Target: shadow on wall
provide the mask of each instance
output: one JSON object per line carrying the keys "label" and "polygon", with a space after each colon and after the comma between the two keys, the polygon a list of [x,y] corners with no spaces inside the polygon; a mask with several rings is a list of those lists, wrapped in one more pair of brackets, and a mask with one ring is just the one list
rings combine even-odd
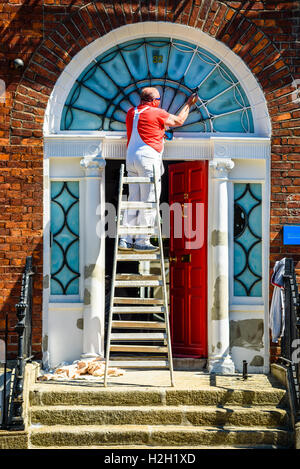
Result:
{"label": "shadow on wall", "polygon": [[[42,339],[42,304],[43,282],[42,251],[43,242],[41,237],[39,242],[33,247],[29,245],[26,251],[22,251],[22,258],[18,259],[18,253],[15,254],[15,259],[23,261],[18,265],[7,265],[3,268],[3,262],[0,268],[0,276],[4,278],[4,282],[7,288],[3,289],[2,296],[9,289],[9,294],[5,297],[1,306],[0,317],[0,329],[3,330],[5,326],[5,316],[8,315],[8,328],[12,330],[18,321],[15,306],[20,300],[22,277],[24,270],[27,256],[32,256],[32,260],[34,273],[33,278],[32,322],[32,350],[35,359],[41,359]],[[17,334],[12,334],[9,336],[8,355],[9,360],[16,358],[18,344],[17,343]]]}
{"label": "shadow on wall", "polygon": [[[4,6],[0,14],[1,23],[0,38],[2,57],[0,60],[0,76],[6,83],[6,88],[11,82],[15,82],[16,76],[19,77],[23,74],[37,48],[45,38],[46,34],[45,23],[45,14],[50,13],[58,25],[62,19],[68,16],[73,10],[75,11],[86,3],[82,0],[82,5],[80,5],[78,0],[70,0],[68,5],[45,5],[45,0],[23,0],[22,5],[3,2]],[[12,61],[17,58],[21,58],[25,66],[15,70]]]}

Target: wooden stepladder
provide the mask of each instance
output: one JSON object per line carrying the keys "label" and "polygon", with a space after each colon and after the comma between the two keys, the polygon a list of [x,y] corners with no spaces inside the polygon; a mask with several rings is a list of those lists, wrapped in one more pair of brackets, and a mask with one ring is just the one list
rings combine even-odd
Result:
{"label": "wooden stepladder", "polygon": [[[160,222],[159,199],[157,184],[157,177],[154,170],[154,178],[138,177],[124,177],[124,165],[121,164],[117,216],[117,222],[112,277],[110,304],[106,348],[106,361],[104,379],[104,386],[107,386],[108,369],[110,365],[122,368],[169,369],[170,373],[171,385],[174,386],[173,367],[170,332],[168,300],[162,238]],[[154,235],[158,238],[159,247],[158,251],[151,253],[130,251],[126,252],[118,250],[119,238],[127,234],[134,235],[139,234]],[[156,202],[128,202],[122,200],[124,184],[154,184]],[[143,210],[148,209],[156,209],[155,226],[134,226],[128,227],[120,225],[122,211],[129,209]],[[130,262],[153,261],[160,264],[160,275],[123,273],[118,273],[117,269],[119,262]],[[139,288],[140,296],[116,296],[116,291],[119,287],[128,290]],[[161,286],[162,298],[146,297],[140,292],[153,291],[153,287]]]}

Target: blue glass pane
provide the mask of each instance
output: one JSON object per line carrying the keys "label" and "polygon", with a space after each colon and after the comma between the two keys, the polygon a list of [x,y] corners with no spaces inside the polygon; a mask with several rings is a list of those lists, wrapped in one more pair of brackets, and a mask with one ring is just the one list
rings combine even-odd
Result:
{"label": "blue glass pane", "polygon": [[100,114],[100,115],[105,113],[107,108],[107,101],[96,93],[88,89],[83,86],[80,87],[80,92],[78,95],[76,102],[76,107],[87,111],[91,113]]}
{"label": "blue glass pane", "polygon": [[117,86],[122,87],[126,87],[131,81],[131,77],[129,71],[123,58],[121,54],[118,53],[112,57],[110,61],[102,62],[102,67],[110,78],[112,79]]}
{"label": "blue glass pane", "polygon": [[200,85],[198,89],[198,94],[202,100],[209,100],[220,94],[222,92],[230,87],[232,83],[225,80],[223,78],[220,74],[219,67],[217,67],[215,71],[210,74]]}
{"label": "blue glass pane", "polygon": [[200,85],[202,81],[206,78],[213,69],[215,64],[209,64],[203,61],[197,53],[194,58],[188,70],[186,71],[184,81],[185,85],[190,88],[193,89]]}
{"label": "blue glass pane", "polygon": [[193,57],[193,50],[182,45],[182,44],[178,44],[170,49],[170,54],[168,68],[168,76],[173,80],[177,81],[181,80],[184,76],[184,74]]}
{"label": "blue glass pane", "polygon": [[243,111],[233,112],[233,113],[213,118],[213,124],[215,132],[237,132],[241,133],[246,132],[247,127],[244,126],[244,118]]}
{"label": "blue glass pane", "polygon": [[87,112],[76,109],[74,108],[69,109],[66,115],[66,122],[69,122],[68,130],[97,130],[102,127],[103,118],[91,113]]}
{"label": "blue glass pane", "polygon": [[189,95],[194,91],[198,92],[199,100],[194,107],[192,117],[177,131],[188,132],[224,132],[253,133],[254,129],[252,115],[249,102],[243,89],[234,75],[218,58],[209,52],[193,44],[175,39],[151,37],[132,40],[114,47],[97,57],[80,75],[73,86],[68,96],[62,113],[61,130],[88,130],[125,131],[125,116],[129,108],[140,104],[139,92],[142,87],[157,86],[161,95],[161,106],[172,114],[177,114]]}
{"label": "blue glass pane", "polygon": [[211,114],[217,115],[231,112],[232,111],[236,110],[237,105],[236,92],[236,87],[235,87],[221,93],[220,95],[209,101],[206,105],[206,106]]}
{"label": "blue glass pane", "polygon": [[152,77],[157,78],[161,77],[165,75],[167,70],[169,50],[169,45],[164,42],[152,41],[146,45],[147,54],[146,52],[146,58],[148,62],[149,72]]}
{"label": "blue glass pane", "polygon": [[241,274],[243,270],[246,263],[246,253],[242,246],[237,243],[235,243],[234,246],[234,271],[235,275],[237,275]]}
{"label": "blue glass pane", "polygon": [[140,45],[133,50],[124,50],[123,53],[124,58],[135,81],[139,81],[145,79],[148,75],[148,70],[147,63],[145,60],[145,49],[143,45]]}
{"label": "blue glass pane", "polygon": [[235,203],[234,208],[234,296],[262,296],[262,191],[261,184],[234,183],[234,199]]}
{"label": "blue glass pane", "polygon": [[79,216],[79,183],[76,181],[68,182],[65,181],[61,182],[51,182],[51,219],[50,228],[52,236],[51,253],[51,283],[50,288],[51,294],[58,295],[71,295],[79,293]]}

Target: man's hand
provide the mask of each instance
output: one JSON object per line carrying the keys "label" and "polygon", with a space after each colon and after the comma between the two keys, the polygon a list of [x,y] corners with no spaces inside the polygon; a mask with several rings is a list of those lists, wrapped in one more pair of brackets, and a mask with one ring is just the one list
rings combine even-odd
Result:
{"label": "man's hand", "polygon": [[190,107],[196,103],[198,99],[198,97],[197,93],[193,93],[187,100],[183,107],[178,115],[178,116],[170,114],[165,123],[166,126],[174,127],[178,127],[183,125],[183,124],[187,118],[189,113]]}

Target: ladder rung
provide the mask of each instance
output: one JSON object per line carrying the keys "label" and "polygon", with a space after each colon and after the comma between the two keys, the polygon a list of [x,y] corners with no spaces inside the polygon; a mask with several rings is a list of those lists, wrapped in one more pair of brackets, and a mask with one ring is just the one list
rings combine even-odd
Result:
{"label": "ladder rung", "polygon": [[110,365],[121,368],[168,368],[169,366],[169,362],[165,360],[165,358],[162,360],[153,359],[149,360],[145,360],[144,358],[139,360],[138,361],[136,357],[126,357],[125,359],[115,358],[117,359],[110,358],[109,363]]}
{"label": "ladder rung", "polygon": [[156,340],[162,341],[166,339],[166,334],[161,332],[162,333],[140,333],[142,332],[134,333],[130,333],[125,332],[121,333],[112,333],[111,336],[111,340],[114,341],[158,341]]}
{"label": "ladder rung", "polygon": [[160,258],[160,254],[156,254],[152,253],[153,254],[146,253],[148,254],[141,253],[139,254],[131,252],[131,253],[126,254],[122,254],[118,253],[117,256],[117,260],[120,261],[134,261],[153,260],[159,260]]}
{"label": "ladder rung", "polygon": [[125,307],[113,307],[113,313],[117,313],[121,314],[123,313],[127,314],[144,313],[164,313],[166,309],[162,306],[139,306],[137,307],[127,306]]}
{"label": "ladder rung", "polygon": [[138,210],[143,209],[151,209],[156,208],[156,202],[138,202],[129,201],[131,202],[126,201],[122,201],[120,206],[121,210],[128,209],[134,209]]}
{"label": "ladder rung", "polygon": [[123,183],[127,184],[134,183],[154,183],[154,177],[124,177],[123,179]]}
{"label": "ladder rung", "polygon": [[157,228],[153,227],[141,226],[121,226],[120,225],[118,234],[121,235],[128,234],[133,235],[138,234],[151,235],[155,235],[159,234]]}
{"label": "ladder rung", "polygon": [[143,304],[147,305],[160,304],[164,304],[164,300],[159,298],[148,298],[130,297],[114,297],[114,303],[117,304]]}
{"label": "ladder rung", "polygon": [[117,280],[119,281],[115,281],[115,287],[127,287],[131,288],[140,287],[151,287],[160,286],[162,285],[162,281],[158,280],[149,281],[145,281],[139,280],[141,281],[133,280],[129,281],[121,280]]}
{"label": "ladder rung", "polygon": [[123,273],[121,274],[117,274],[116,276],[116,280],[132,280],[136,281],[141,280],[145,281],[150,280],[160,280],[160,275],[154,275],[148,274],[144,275],[140,274],[128,274]]}
{"label": "ladder rung", "polygon": [[168,347],[166,346],[156,346],[150,345],[152,346],[140,345],[132,345],[122,344],[114,345],[116,344],[111,344],[110,349],[113,352],[117,351],[120,352],[150,352],[163,353],[167,353],[168,351]]}
{"label": "ladder rung", "polygon": [[121,320],[117,321],[112,321],[112,328],[127,329],[165,329],[166,327],[165,323],[164,322],[154,321],[124,321]]}
{"label": "ladder rung", "polygon": [[162,285],[162,281],[159,275],[152,275],[130,274],[117,274],[116,276],[115,287],[138,287],[157,286]]}

